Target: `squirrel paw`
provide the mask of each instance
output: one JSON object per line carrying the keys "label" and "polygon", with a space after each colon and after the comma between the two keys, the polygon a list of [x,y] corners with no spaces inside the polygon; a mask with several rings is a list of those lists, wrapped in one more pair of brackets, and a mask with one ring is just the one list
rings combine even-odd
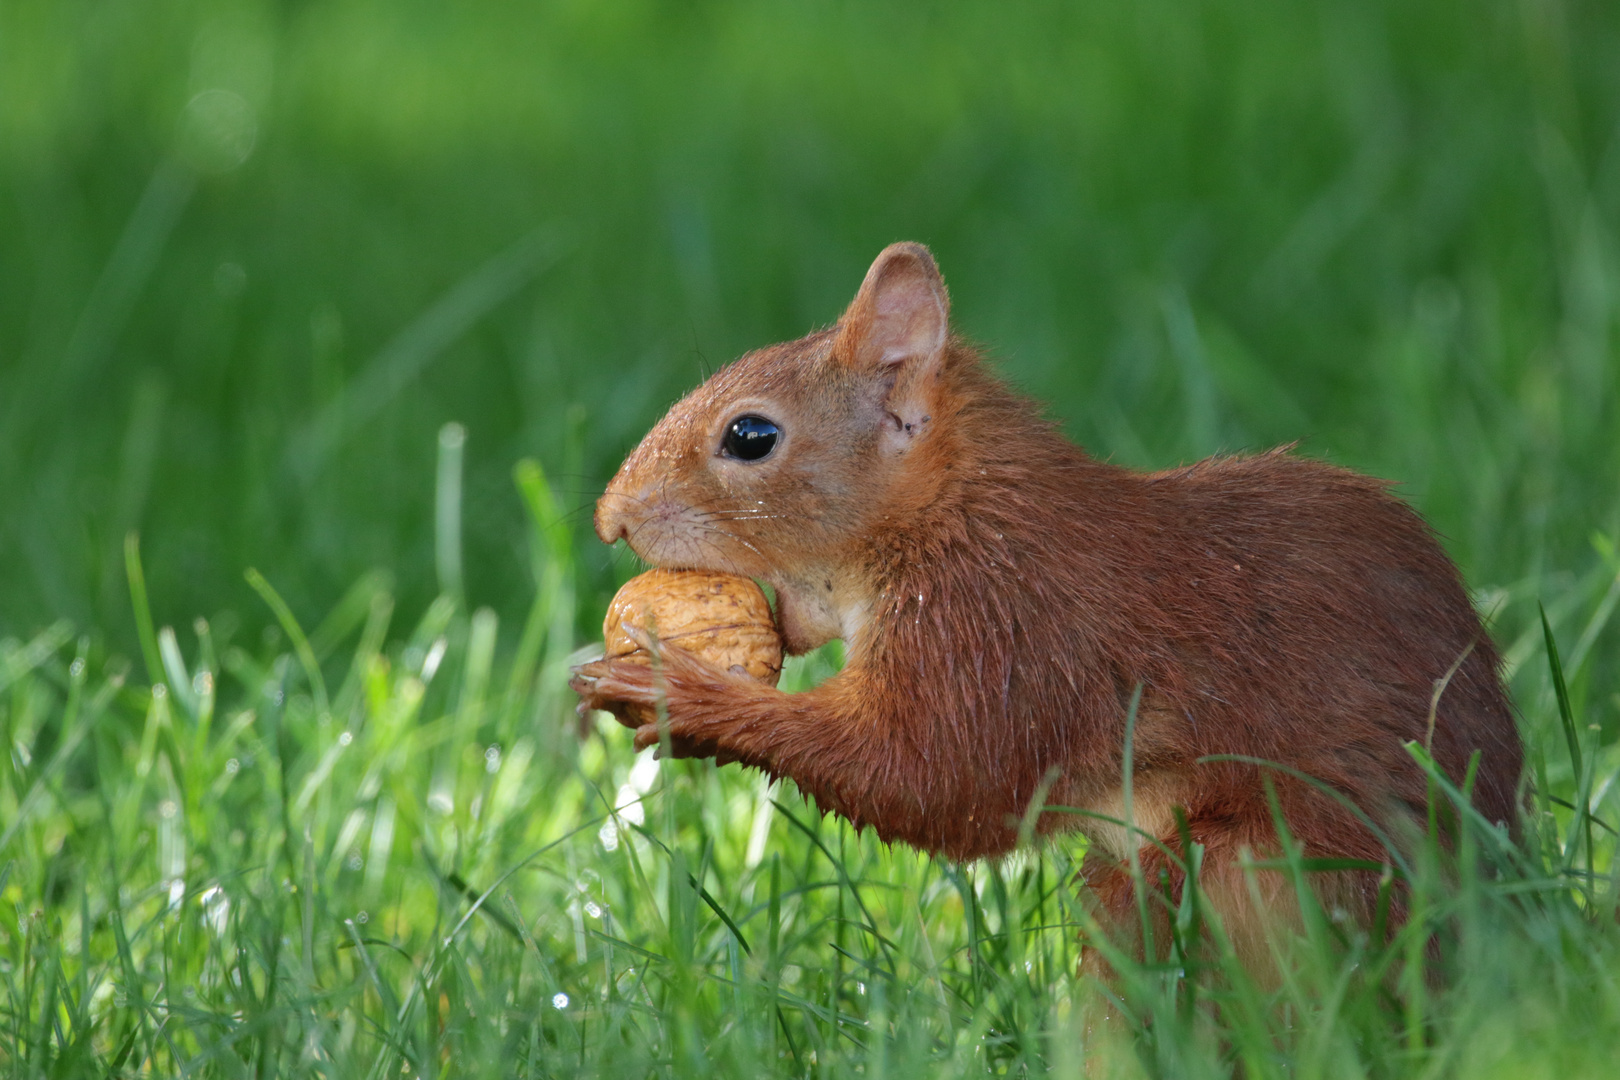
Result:
{"label": "squirrel paw", "polygon": [[644,706],[648,711],[655,709],[660,696],[658,688],[654,685],[653,672],[647,666],[623,660],[602,659],[573,668],[569,686],[581,698],[575,712],[583,717],[593,710],[607,711],[626,726],[636,729],[642,722],[629,708],[634,705]]}
{"label": "squirrel paw", "polygon": [[661,669],[656,671],[646,663],[619,659],[603,659],[575,667],[569,686],[581,697],[577,709],[582,716],[594,709],[610,712],[626,726],[637,730],[636,749],[659,744],[659,727],[652,719],[660,702],[666,703],[670,731],[674,739],[674,756],[708,756],[713,753],[713,739],[703,739],[696,730],[682,730],[704,726],[699,718],[688,715],[694,706],[713,699],[738,678],[691,654],[677,649],[664,650]]}
{"label": "squirrel paw", "polygon": [[719,745],[718,717],[729,714],[730,695],[740,689],[746,693],[754,689],[745,678],[722,670],[701,658],[678,649],[666,649],[661,656],[662,667],[657,671],[642,662],[603,659],[576,667],[569,685],[580,697],[579,710],[582,716],[594,708],[607,711],[636,732],[635,745],[637,751],[662,744],[661,728],[653,719],[660,701],[665,702],[668,716],[668,757],[714,757],[721,764],[737,759]]}

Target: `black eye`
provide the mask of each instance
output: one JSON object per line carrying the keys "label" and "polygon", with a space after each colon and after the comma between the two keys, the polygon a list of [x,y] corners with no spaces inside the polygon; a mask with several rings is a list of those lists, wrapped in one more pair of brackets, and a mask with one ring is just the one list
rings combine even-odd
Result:
{"label": "black eye", "polygon": [[762,416],[747,414],[736,419],[728,426],[722,439],[722,450],[726,456],[749,462],[761,460],[770,454],[776,445],[780,433],[776,424]]}

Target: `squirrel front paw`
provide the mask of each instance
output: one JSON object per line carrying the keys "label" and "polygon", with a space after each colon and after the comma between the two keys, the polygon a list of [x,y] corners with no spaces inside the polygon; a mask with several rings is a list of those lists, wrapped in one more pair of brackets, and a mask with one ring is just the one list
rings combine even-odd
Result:
{"label": "squirrel front paw", "polygon": [[730,711],[728,693],[753,690],[746,678],[729,673],[686,651],[670,648],[661,653],[661,667],[656,671],[645,663],[621,659],[595,661],[575,668],[569,686],[580,696],[579,712],[582,717],[592,709],[607,711],[636,732],[635,749],[661,745],[663,733],[655,719],[658,705],[663,700],[667,710],[668,755],[675,757],[714,757],[722,764],[735,759],[717,741]]}
{"label": "squirrel front paw", "polygon": [[655,685],[653,671],[645,665],[619,659],[602,659],[573,668],[569,686],[581,698],[575,710],[583,718],[592,710],[607,711],[626,726],[634,729],[643,725],[643,717],[653,713],[660,697],[659,688]]}

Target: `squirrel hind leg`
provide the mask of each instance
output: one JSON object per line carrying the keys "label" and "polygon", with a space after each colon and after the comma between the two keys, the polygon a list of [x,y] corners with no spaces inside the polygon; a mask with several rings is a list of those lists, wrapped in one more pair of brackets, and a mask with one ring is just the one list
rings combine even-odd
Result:
{"label": "squirrel hind leg", "polygon": [[[1291,944],[1305,930],[1301,902],[1285,871],[1252,865],[1277,856],[1277,841],[1269,826],[1247,828],[1233,824],[1214,830],[1192,828],[1203,848],[1197,891],[1201,929],[1199,940],[1180,942],[1183,948],[1216,964],[1228,952],[1262,988],[1276,987]],[[1185,899],[1185,879],[1178,860],[1151,843],[1138,850],[1139,878],[1129,864],[1096,847],[1081,865],[1086,905],[1096,921],[1091,933],[1108,937],[1107,949],[1094,939],[1083,942],[1081,974],[1095,977],[1108,986],[1120,988],[1120,979],[1107,958],[1111,954],[1137,963],[1168,960],[1174,940],[1174,920]],[[1311,874],[1312,900],[1329,920],[1339,925],[1370,926],[1375,920],[1379,875],[1365,871],[1339,871]],[[1388,915],[1391,926],[1398,922],[1401,912],[1397,896]],[[1179,840],[1165,839],[1166,848],[1179,851]]]}

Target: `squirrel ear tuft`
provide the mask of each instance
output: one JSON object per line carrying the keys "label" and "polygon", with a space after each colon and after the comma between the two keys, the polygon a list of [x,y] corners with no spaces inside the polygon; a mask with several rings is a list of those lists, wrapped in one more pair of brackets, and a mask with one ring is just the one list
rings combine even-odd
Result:
{"label": "squirrel ear tuft", "polygon": [[916,376],[933,373],[941,363],[948,333],[948,300],[944,282],[928,249],[919,243],[903,242],[887,246],[873,262],[858,292],[841,319],[836,353],[852,369],[876,372],[894,368],[900,381],[909,382]]}

